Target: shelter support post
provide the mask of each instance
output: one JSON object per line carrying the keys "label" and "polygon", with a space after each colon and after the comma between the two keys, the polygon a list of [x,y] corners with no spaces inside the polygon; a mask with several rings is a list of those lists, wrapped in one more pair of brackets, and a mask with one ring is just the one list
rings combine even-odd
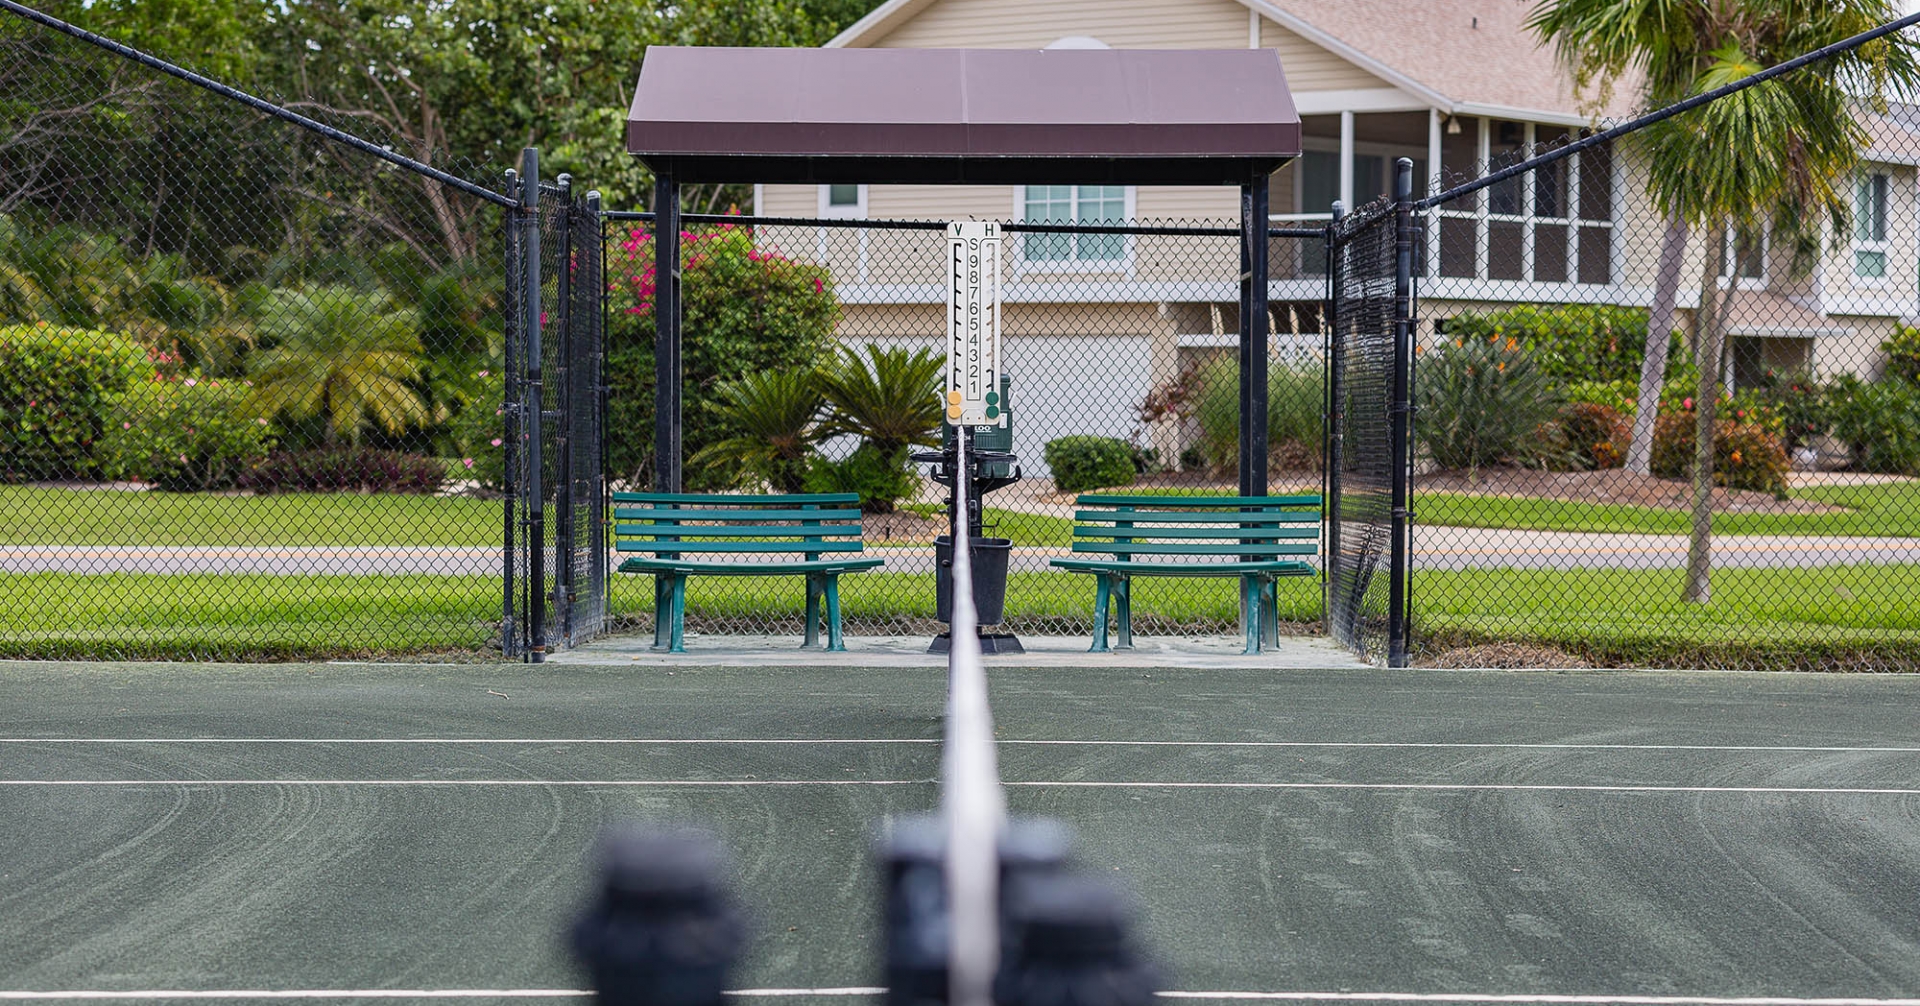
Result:
{"label": "shelter support post", "polygon": [[681,226],[678,183],[672,171],[657,167],[655,174],[654,210],[655,246],[655,312],[656,332],[655,357],[655,491],[677,493],[683,489],[682,369],[680,243]]}
{"label": "shelter support post", "polygon": [[1407,667],[1409,655],[1409,579],[1412,463],[1410,443],[1412,411],[1411,396],[1411,370],[1413,363],[1413,265],[1412,160],[1404,157],[1397,160],[1393,192],[1394,200],[1395,267],[1392,395],[1390,435],[1392,528],[1388,625],[1388,667]]}
{"label": "shelter support post", "polygon": [[1268,360],[1269,194],[1267,173],[1256,171],[1241,187],[1241,257],[1239,337],[1239,390],[1240,412],[1239,491],[1242,496],[1265,496],[1268,488]]}

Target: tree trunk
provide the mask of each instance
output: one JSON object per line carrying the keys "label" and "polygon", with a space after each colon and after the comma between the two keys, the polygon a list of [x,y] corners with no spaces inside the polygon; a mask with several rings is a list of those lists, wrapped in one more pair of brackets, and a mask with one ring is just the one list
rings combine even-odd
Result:
{"label": "tree trunk", "polygon": [[1625,464],[1626,470],[1642,475],[1650,474],[1653,434],[1671,339],[1683,258],[1688,236],[1688,226],[1684,220],[1669,220],[1663,236],[1656,276],[1656,285],[1645,337],[1645,351],[1630,444]]}
{"label": "tree trunk", "polygon": [[1730,276],[1724,296],[1716,296],[1722,256],[1712,250],[1725,248],[1728,227],[1723,223],[1714,228],[1702,271],[1700,301],[1696,316],[1694,344],[1699,373],[1695,401],[1696,428],[1693,473],[1693,501],[1686,581],[1683,593],[1685,602],[1705,604],[1711,601],[1712,498],[1715,436],[1726,312],[1738,282]]}

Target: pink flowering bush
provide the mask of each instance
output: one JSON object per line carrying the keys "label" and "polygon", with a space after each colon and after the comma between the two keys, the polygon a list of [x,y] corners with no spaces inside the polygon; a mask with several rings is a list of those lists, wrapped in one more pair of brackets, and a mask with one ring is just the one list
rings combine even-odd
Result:
{"label": "pink flowering bush", "polygon": [[447,424],[448,441],[456,466],[451,477],[463,481],[472,480],[483,490],[498,491],[504,488],[506,420],[503,407],[504,379],[496,364],[468,371],[459,382],[448,382],[455,392],[448,397],[456,401],[458,410]]}
{"label": "pink flowering bush", "polygon": [[98,455],[102,472],[109,477],[145,481],[164,491],[217,491],[233,487],[268,454],[273,438],[272,426],[250,406],[250,390],[244,380],[213,378],[194,372],[176,376],[157,366],[146,378],[135,381],[118,406],[101,439]]}
{"label": "pink flowering bush", "polygon": [[96,472],[96,443],[110,423],[118,423],[117,400],[143,370],[150,370],[144,351],[126,336],[116,333],[51,325],[45,322],[0,326],[0,481],[11,482],[84,476]]}
{"label": "pink flowering bush", "polygon": [[[723,224],[689,229],[681,234],[684,453],[689,456],[740,431],[729,428],[723,416],[720,385],[750,373],[763,373],[811,364],[825,352],[841,313],[828,270],[781,252],[750,227]],[[614,234],[605,251],[609,301],[606,372],[609,389],[609,467],[614,477],[644,479],[651,468],[653,418],[656,273],[653,234],[644,228]],[[689,471],[689,481],[697,484],[708,475]]]}

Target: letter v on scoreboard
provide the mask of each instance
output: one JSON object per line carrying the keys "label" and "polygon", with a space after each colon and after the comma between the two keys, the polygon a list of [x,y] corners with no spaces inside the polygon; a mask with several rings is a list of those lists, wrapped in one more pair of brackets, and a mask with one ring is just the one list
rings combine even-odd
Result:
{"label": "letter v on scoreboard", "polygon": [[952,425],[1001,426],[1006,422],[1000,399],[1000,268],[1002,240],[999,223],[987,221],[950,222],[947,229],[949,279],[946,304],[948,351],[944,403],[947,422]]}

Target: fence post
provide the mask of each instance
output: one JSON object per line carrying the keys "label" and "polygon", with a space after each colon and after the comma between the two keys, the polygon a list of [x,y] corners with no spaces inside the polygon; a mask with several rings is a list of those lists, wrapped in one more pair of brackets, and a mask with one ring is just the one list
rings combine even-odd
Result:
{"label": "fence post", "polygon": [[682,490],[682,385],[679,238],[681,228],[678,185],[669,168],[656,171],[654,206],[655,246],[655,311],[656,336],[655,489],[660,492],[677,493]]}
{"label": "fence post", "polygon": [[[504,349],[503,398],[500,406],[503,440],[503,541],[501,645],[503,658],[521,655],[515,605],[517,530],[515,504],[521,487],[518,477],[521,396],[518,352],[523,351],[524,325],[518,310],[518,272],[522,261],[520,249],[520,217],[516,208],[504,212],[503,299],[503,318],[507,330]],[[506,194],[513,197],[517,206],[520,192],[518,172],[510,168],[504,173]]]}
{"label": "fence post", "polygon": [[1323,240],[1324,273],[1326,284],[1323,356],[1324,373],[1322,513],[1326,515],[1323,546],[1322,601],[1323,620],[1329,635],[1346,642],[1329,620],[1334,611],[1333,596],[1337,556],[1340,545],[1340,504],[1344,411],[1342,407],[1343,355],[1339,331],[1338,256],[1335,242],[1346,207],[1340,200],[1334,200]]}
{"label": "fence post", "polygon": [[1395,280],[1394,295],[1394,362],[1389,441],[1391,470],[1392,521],[1388,625],[1388,667],[1407,667],[1409,646],[1408,587],[1410,482],[1412,465],[1410,442],[1411,395],[1413,222],[1412,217],[1412,160],[1404,157],[1397,160],[1394,187]]}
{"label": "fence post", "polygon": [[546,545],[543,470],[545,453],[542,432],[544,401],[542,381],[541,270],[540,250],[538,150],[529,146],[522,151],[520,212],[523,226],[521,312],[526,338],[524,425],[529,460],[527,480],[529,565],[528,656],[532,662],[543,662],[547,647],[546,633],[545,558]]}
{"label": "fence post", "polygon": [[591,235],[593,246],[584,257],[590,265],[586,272],[592,283],[585,302],[591,309],[585,312],[590,346],[590,372],[585,387],[590,398],[592,418],[589,443],[593,445],[592,466],[588,482],[590,490],[590,595],[592,632],[596,635],[604,630],[607,607],[607,517],[609,504],[606,465],[607,438],[606,413],[608,390],[605,375],[605,338],[604,315],[607,291],[604,264],[605,235],[601,193],[595,189],[586,194],[587,234]]}
{"label": "fence post", "polygon": [[556,426],[555,530],[553,606],[562,644],[570,648],[575,642],[575,618],[573,609],[577,594],[575,559],[576,547],[575,476],[572,452],[574,415],[579,405],[575,400],[575,368],[572,307],[573,287],[573,199],[570,174],[562,173],[556,177],[558,203],[554,215],[560,244],[557,255],[556,302],[548,310],[558,320],[554,330],[558,333],[558,372],[550,377],[556,389],[555,408],[550,411]]}
{"label": "fence post", "polygon": [[1240,427],[1239,491],[1241,496],[1265,496],[1268,488],[1268,328],[1269,188],[1267,175],[1258,171],[1241,186],[1242,235],[1239,343]]}

